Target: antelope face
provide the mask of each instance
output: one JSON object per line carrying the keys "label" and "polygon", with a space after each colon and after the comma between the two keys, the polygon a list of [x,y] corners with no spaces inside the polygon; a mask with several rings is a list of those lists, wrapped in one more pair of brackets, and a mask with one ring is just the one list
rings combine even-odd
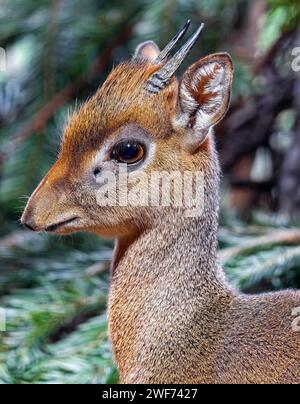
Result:
{"label": "antelope face", "polygon": [[[130,233],[133,228],[143,228],[161,213],[159,207],[149,206],[149,195],[152,191],[151,184],[147,179],[155,172],[170,172],[176,170],[194,171],[198,164],[205,166],[210,158],[207,145],[213,126],[222,119],[228,108],[233,73],[232,62],[227,54],[215,54],[199,61],[187,70],[180,83],[175,79],[174,74],[201,32],[201,27],[193,36],[173,57],[168,60],[169,53],[187,29],[189,22],[161,53],[153,42],[147,42],[140,45],[131,61],[120,65],[114,70],[92,99],[87,102],[71,119],[65,131],[58,160],[30,198],[22,218],[22,223],[32,230],[65,234],[84,230],[110,237],[119,237]],[[136,189],[137,182],[140,187],[137,196]],[[140,203],[146,194],[145,203]]]}

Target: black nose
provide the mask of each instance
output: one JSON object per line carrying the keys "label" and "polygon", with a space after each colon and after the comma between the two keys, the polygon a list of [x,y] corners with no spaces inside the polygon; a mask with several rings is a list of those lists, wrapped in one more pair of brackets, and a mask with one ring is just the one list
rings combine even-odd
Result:
{"label": "black nose", "polygon": [[34,213],[32,209],[27,207],[24,212],[21,218],[21,224],[25,227],[31,231],[38,231],[38,227],[35,222],[34,217]]}

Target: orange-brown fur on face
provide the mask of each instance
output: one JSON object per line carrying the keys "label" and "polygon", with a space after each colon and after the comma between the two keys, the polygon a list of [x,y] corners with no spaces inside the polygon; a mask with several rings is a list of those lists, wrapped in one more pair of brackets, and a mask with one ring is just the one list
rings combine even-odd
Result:
{"label": "orange-brown fur on face", "polygon": [[[145,92],[145,82],[159,67],[148,62],[136,60],[119,66],[113,71],[99,91],[72,118],[66,129],[59,159],[32,197],[23,216],[23,221],[41,230],[68,217],[78,217],[75,222],[58,231],[62,233],[85,230],[117,239],[109,304],[110,333],[122,383],[300,383],[300,335],[292,331],[291,310],[300,305],[299,292],[288,292],[258,296],[242,296],[228,285],[217,260],[218,199],[220,172],[211,129],[197,138],[197,133],[191,132],[191,120],[198,116],[180,116],[184,112],[179,83],[174,78],[169,86],[156,95]],[[186,218],[181,209],[147,207],[133,208],[129,206],[104,208],[97,205],[92,177],[93,162],[105,143],[116,138],[127,127],[146,132],[156,148],[151,161],[140,171],[150,174],[155,170],[204,171],[204,212],[199,218]],[[222,102],[212,118],[219,120],[225,113],[228,103],[231,84],[232,67],[227,56],[214,55],[212,59],[226,68],[229,77]],[[202,93],[211,78],[207,77],[198,83],[192,98],[201,103],[211,102],[216,92]],[[184,146],[187,134],[193,146],[193,153]],[[195,63],[183,80],[189,80],[188,75],[199,67]]]}
{"label": "orange-brown fur on face", "polygon": [[82,145],[86,142],[90,149],[94,151],[94,147],[101,142],[101,133],[105,136],[130,122],[134,122],[139,124],[145,129],[149,131],[154,138],[161,139],[171,135],[172,129],[169,118],[165,110],[171,108],[173,98],[173,108],[175,108],[176,98],[176,81],[169,87],[155,97],[145,92],[145,82],[159,67],[150,65],[145,62],[132,62],[122,64],[115,68],[94,97],[86,103],[72,119],[66,131],[64,139],[64,147],[68,149],[70,147],[78,147],[82,149]]}
{"label": "orange-brown fur on face", "polygon": [[[63,234],[78,230],[92,231],[108,237],[116,237],[127,233],[128,223],[132,217],[125,218],[125,208],[121,211],[114,209],[109,210],[99,209],[95,199],[95,189],[86,185],[86,177],[92,173],[92,162],[106,140],[112,138],[125,127],[132,123],[136,124],[147,131],[155,141],[159,142],[168,162],[171,158],[167,151],[175,140],[171,138],[173,131],[169,116],[176,109],[177,95],[177,80],[173,80],[169,87],[155,98],[148,94],[144,89],[146,80],[160,67],[149,64],[145,61],[132,61],[121,65],[114,69],[103,85],[91,99],[74,114],[66,128],[58,161],[38,188],[29,202],[23,217],[24,221],[29,217],[38,230],[42,230],[53,224],[59,222],[62,216],[80,216],[80,222],[63,230]],[[162,167],[166,162],[160,160],[160,153],[157,153],[153,168]],[[44,196],[51,194],[52,203]],[[55,200],[56,191],[59,187],[59,196]],[[59,203],[63,199],[68,199],[64,204]],[[69,207],[66,213],[66,202]],[[117,221],[118,213],[121,217]],[[147,171],[151,170],[152,164]]]}

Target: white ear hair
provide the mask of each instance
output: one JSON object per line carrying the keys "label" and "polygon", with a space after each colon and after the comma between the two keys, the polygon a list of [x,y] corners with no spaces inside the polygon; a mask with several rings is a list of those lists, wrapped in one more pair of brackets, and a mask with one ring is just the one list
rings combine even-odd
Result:
{"label": "white ear hair", "polygon": [[156,43],[152,41],[147,41],[138,45],[136,49],[134,54],[133,59],[137,59],[144,60],[153,61],[157,58],[160,53],[160,50]]}
{"label": "white ear hair", "polygon": [[178,130],[184,130],[187,134],[187,141],[189,148],[194,145],[196,147],[200,146],[201,144],[211,132],[214,126],[222,120],[228,110],[233,78],[233,65],[230,56],[226,54],[216,54],[207,57],[199,61],[190,67],[184,75],[179,88],[179,111],[174,121],[174,127]]}

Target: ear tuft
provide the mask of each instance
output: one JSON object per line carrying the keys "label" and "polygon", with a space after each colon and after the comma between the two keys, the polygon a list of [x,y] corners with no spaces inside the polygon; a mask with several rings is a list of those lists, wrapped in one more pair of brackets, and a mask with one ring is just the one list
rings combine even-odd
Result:
{"label": "ear tuft", "polygon": [[146,41],[137,46],[137,47],[134,54],[133,59],[140,60],[154,61],[158,56],[160,54],[160,50],[156,43],[152,41]]}
{"label": "ear tuft", "polygon": [[175,126],[187,129],[189,133],[189,145],[192,141],[200,145],[210,132],[211,128],[221,121],[225,115],[229,107],[232,83],[233,79],[233,64],[229,54],[214,54],[199,61],[190,67],[184,75],[180,85],[179,94],[179,103],[180,109],[179,114],[176,118]]}

